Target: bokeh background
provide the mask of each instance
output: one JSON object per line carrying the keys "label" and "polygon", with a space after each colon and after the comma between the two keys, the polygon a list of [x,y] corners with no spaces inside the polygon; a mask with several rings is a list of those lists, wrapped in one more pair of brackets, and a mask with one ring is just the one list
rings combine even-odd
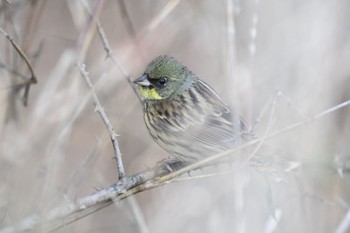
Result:
{"label": "bokeh background", "polygon": [[[174,56],[210,85],[245,118],[250,128],[254,128],[259,137],[310,117],[350,99],[350,2],[346,0],[327,1],[313,0],[288,0],[282,1],[260,0],[228,0],[222,1],[200,0],[157,0],[71,1],[37,0],[27,1],[12,0],[0,2],[0,26],[18,43],[32,63],[38,82],[31,86],[27,107],[22,105],[23,89],[19,87],[30,75],[26,65],[4,36],[0,35],[0,230],[34,214],[44,214],[50,209],[117,182],[117,173],[111,144],[107,131],[93,105],[89,90],[80,73],[77,64],[85,64],[98,96],[116,131],[128,176],[146,169],[168,156],[150,138],[144,126],[140,102],[127,81],[126,74],[133,78],[140,76],[148,63],[157,55],[166,54]],[[227,167],[223,174],[214,171],[213,177],[197,178],[206,172],[200,171],[181,177],[190,179],[175,182],[140,194],[111,206],[62,228],[58,232],[298,232],[350,232],[350,184],[349,180],[350,160],[350,107],[346,107],[265,142],[278,151],[272,155],[278,159],[264,170],[250,165]],[[101,23],[112,52],[108,57],[97,31],[96,21]]]}

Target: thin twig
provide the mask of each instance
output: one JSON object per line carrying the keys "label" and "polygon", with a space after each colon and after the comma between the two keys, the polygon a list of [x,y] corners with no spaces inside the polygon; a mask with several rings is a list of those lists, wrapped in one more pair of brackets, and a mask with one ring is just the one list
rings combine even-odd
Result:
{"label": "thin twig", "polygon": [[233,149],[220,153],[183,168],[170,174],[160,178],[160,181],[165,181],[173,178],[182,174],[198,168],[217,160],[218,160],[225,156],[232,153],[249,147],[258,143],[262,140],[267,140],[282,134],[298,128],[323,117],[340,109],[350,105],[350,100],[347,100],[331,108],[321,112],[308,119],[302,120],[281,129],[267,135],[264,139],[260,138],[255,139],[243,144],[238,146]]}
{"label": "thin twig", "polygon": [[277,94],[273,100],[268,125],[263,136],[260,138],[261,140],[258,144],[254,150],[244,161],[242,165],[245,165],[250,160],[254,157],[265,141],[266,138],[269,134],[274,122],[275,113],[277,102],[279,95],[279,93],[277,93]]}
{"label": "thin twig", "polygon": [[[106,52],[106,58],[108,58],[112,57],[112,54],[113,52],[110,47],[109,41],[108,41],[104,30],[100,22],[98,21],[97,20],[96,24],[99,36],[102,42],[104,49]],[[91,13],[90,16],[92,17]]]}
{"label": "thin twig", "polygon": [[16,51],[25,62],[31,74],[31,76],[25,84],[24,83],[25,89],[23,98],[23,102],[24,106],[27,106],[29,91],[31,84],[33,84],[37,83],[37,79],[31,64],[28,58],[21,48],[20,47],[7,32],[0,27],[0,32],[9,40],[11,44],[15,49]]}
{"label": "thin twig", "polygon": [[103,28],[100,22],[98,20],[96,23],[98,33],[103,45],[105,52],[106,50],[107,58],[113,59],[112,60],[122,74],[125,79],[126,77],[126,79],[133,89],[135,92],[135,89],[132,84],[132,80],[131,76],[127,70],[123,67],[119,61],[114,55],[112,50],[110,47],[110,45]]}
{"label": "thin twig", "polygon": [[285,95],[282,91],[279,90],[277,91],[278,95],[282,96],[286,101],[288,105],[292,106],[292,107],[296,112],[298,115],[304,119],[307,119],[307,116],[303,113],[301,111],[290,99],[289,97]]}
{"label": "thin twig", "polygon": [[277,100],[276,97],[279,98],[280,96],[284,98],[288,105],[292,106],[292,107],[296,112],[302,119],[308,119],[298,108],[282,91],[277,89],[274,94],[275,95],[271,96],[264,106],[260,112],[253,125],[253,130],[256,131],[258,126],[261,121],[261,120],[267,111],[268,108],[271,104],[271,102],[275,102],[275,105]]}
{"label": "thin twig", "polygon": [[270,97],[269,98],[267,102],[265,103],[263,107],[260,111],[253,124],[252,129],[255,132],[257,132],[257,129],[262,119],[265,115],[273,100],[278,93],[274,93],[274,95]]}
{"label": "thin twig", "polygon": [[81,73],[90,89],[91,89],[91,93],[95,107],[95,111],[97,111],[101,117],[110,135],[113,146],[115,157],[117,163],[118,175],[119,180],[120,180],[125,176],[125,172],[123,163],[122,159],[122,155],[120,151],[119,146],[117,139],[117,135],[114,131],[112,125],[109,120],[95,92],[94,87],[91,82],[89,77],[89,73],[86,71],[86,67],[85,64],[78,64]]}

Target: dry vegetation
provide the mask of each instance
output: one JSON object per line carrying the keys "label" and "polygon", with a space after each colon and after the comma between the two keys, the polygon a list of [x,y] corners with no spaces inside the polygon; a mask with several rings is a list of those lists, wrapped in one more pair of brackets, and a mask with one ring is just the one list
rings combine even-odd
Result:
{"label": "dry vegetation", "polygon": [[[189,175],[185,173],[174,181],[122,200],[116,199],[113,204],[65,226],[59,221],[59,232],[252,232],[350,232],[350,106],[350,4],[349,0],[327,1],[309,0],[305,1],[237,0],[218,1],[204,0],[143,0],[88,1],[22,0],[3,0],[0,4],[0,144],[0,233],[11,232],[24,227],[24,219],[29,227],[43,219],[55,208],[65,206],[117,182],[118,178],[113,149],[107,129],[94,109],[91,92],[81,73],[81,64],[85,64],[96,93],[117,134],[127,176],[146,170],[168,156],[149,137],[143,122],[141,105],[128,82],[128,78],[137,78],[151,59],[160,54],[169,54],[176,57],[217,90],[225,101],[237,107],[261,140],[252,146],[256,157],[269,160],[266,168],[245,162],[228,166],[196,170]],[[34,232],[46,232],[46,228],[39,226]],[[37,82],[33,85],[33,75],[29,67],[33,69]],[[264,151],[265,144],[274,150]],[[30,66],[25,62],[24,55],[29,59]]]}

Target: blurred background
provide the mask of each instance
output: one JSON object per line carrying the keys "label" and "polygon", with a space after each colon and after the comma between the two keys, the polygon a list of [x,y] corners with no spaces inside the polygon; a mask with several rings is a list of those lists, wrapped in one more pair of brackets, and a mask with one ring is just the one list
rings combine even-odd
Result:
{"label": "blurred background", "polygon": [[[273,132],[310,117],[350,99],[350,2],[346,0],[329,1],[309,0],[305,1],[239,0],[216,1],[206,0],[158,0],[70,1],[36,0],[29,1],[9,0],[0,2],[0,27],[10,35],[31,61],[38,83],[30,87],[27,106],[23,106],[24,84],[31,76],[27,66],[4,35],[0,38],[0,230],[34,214],[44,214],[50,209],[108,186],[118,181],[112,146],[108,133],[94,107],[89,90],[81,75],[77,64],[85,64],[98,96],[117,133],[128,176],[153,166],[168,155],[152,141],[144,125],[141,105],[127,80],[126,75],[134,79],[140,76],[148,63],[156,56],[166,54],[174,56],[215,89],[224,101],[235,107],[260,138],[266,131]],[[58,232],[314,232],[349,232],[350,186],[349,175],[350,165],[350,107],[346,107],[267,141],[277,152],[272,155],[278,160],[264,169],[258,169],[252,166],[227,167],[224,173],[205,178],[195,178],[204,174],[198,170],[185,181],[176,182],[138,194],[62,228]],[[97,20],[101,23],[112,54],[108,57],[96,27]]]}

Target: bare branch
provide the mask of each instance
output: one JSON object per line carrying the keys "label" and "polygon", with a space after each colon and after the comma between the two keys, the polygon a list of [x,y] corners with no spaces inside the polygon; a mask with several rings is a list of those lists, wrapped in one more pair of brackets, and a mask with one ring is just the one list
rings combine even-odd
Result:
{"label": "bare branch", "polygon": [[[125,177],[117,183],[110,186],[110,187],[97,191],[97,192],[66,204],[64,206],[52,209],[45,214],[32,216],[25,219],[16,225],[1,229],[0,233],[18,232],[31,231],[35,232],[39,229],[43,232],[50,232],[59,229],[66,225],[84,217],[112,204],[116,201],[121,200],[135,194],[164,184],[166,182],[149,182],[157,177],[170,173],[167,165],[163,165],[159,165],[152,169],[127,177]],[[174,169],[177,169],[183,165],[181,162],[175,162],[170,166]]]}
{"label": "bare branch", "polygon": [[115,158],[117,163],[118,175],[119,180],[121,180],[125,175],[125,171],[122,159],[122,156],[119,147],[118,143],[117,138],[118,135],[114,132],[112,125],[109,120],[97,96],[95,92],[94,87],[91,82],[89,77],[89,73],[86,71],[86,67],[83,63],[79,65],[80,71],[81,73],[90,89],[91,89],[91,93],[95,107],[95,111],[97,111],[101,117],[110,135],[113,146],[113,147],[115,154]]}
{"label": "bare branch", "polygon": [[[51,210],[42,217],[38,216],[32,216],[21,221],[18,225],[5,228],[0,231],[0,233],[6,233],[18,231],[25,231],[39,229],[46,229],[42,232],[53,231],[99,210],[111,204],[115,201],[121,200],[133,195],[165,184],[173,178],[195,169],[199,168],[218,160],[227,155],[237,151],[257,144],[264,140],[270,139],[300,127],[306,124],[319,119],[342,108],[350,105],[350,99],[336,106],[321,112],[308,120],[299,121],[282,129],[269,134],[266,137],[252,140],[233,149],[184,167],[185,164],[179,161],[172,163],[171,168],[176,172],[169,173],[168,164],[157,165],[155,168],[141,172],[132,176],[127,176],[115,184],[107,188],[100,190],[95,193],[78,199],[63,206]],[[349,222],[345,218],[345,223]],[[160,179],[154,179],[158,177]]]}

